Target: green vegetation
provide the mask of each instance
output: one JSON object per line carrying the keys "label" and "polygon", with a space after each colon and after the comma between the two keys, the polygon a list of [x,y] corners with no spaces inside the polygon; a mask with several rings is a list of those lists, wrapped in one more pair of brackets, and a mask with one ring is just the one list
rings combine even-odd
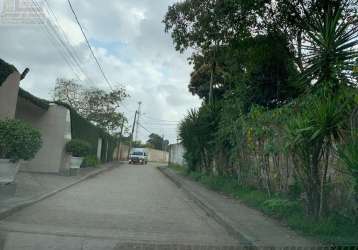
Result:
{"label": "green vegetation", "polygon": [[30,160],[34,158],[36,154],[40,149],[42,145],[41,135],[39,131],[33,128],[28,124],[18,120],[0,120],[0,158],[5,159],[9,159],[14,162],[21,160]]}
{"label": "green vegetation", "polygon": [[74,139],[73,139],[66,144],[66,152],[70,154],[74,157],[83,157],[88,156],[88,155],[90,152],[90,145],[85,141]]}
{"label": "green vegetation", "polygon": [[78,114],[76,111],[71,108],[71,126],[72,138],[88,142],[91,147],[90,154],[97,154],[98,140],[102,137],[102,145],[101,162],[107,162],[112,160],[112,156],[117,142],[115,138],[102,129],[97,127],[92,123]]}
{"label": "green vegetation", "polygon": [[100,163],[100,161],[98,160],[96,155],[89,155],[85,157],[81,166],[81,167],[85,168],[90,167],[98,167]]}
{"label": "green vegetation", "polygon": [[74,80],[59,78],[56,82],[53,99],[56,104],[64,106],[71,111],[71,130],[73,138],[88,142],[91,146],[91,154],[97,154],[98,139],[102,139],[102,147],[101,162],[111,162],[114,150],[118,142],[118,138],[127,128],[127,120],[123,114],[119,109],[121,104],[128,96],[125,89],[119,88],[113,90],[109,92],[96,88],[90,88],[81,86]]}
{"label": "green vegetation", "polygon": [[160,150],[167,150],[169,143],[169,141],[164,139],[164,138],[158,135],[158,134],[153,133],[149,135],[149,139],[147,140],[146,145],[155,149]]}
{"label": "green vegetation", "polygon": [[56,80],[53,98],[54,101],[64,103],[70,106],[79,114],[83,117],[108,133],[113,134],[119,130],[123,124],[127,122],[126,119],[119,109],[120,105],[128,96],[124,88],[118,88],[107,92],[101,89],[93,87],[90,88],[81,86],[74,80],[60,78]]}
{"label": "green vegetation", "polygon": [[26,91],[21,88],[19,88],[18,96],[28,101],[41,108],[45,110],[48,110],[50,105],[50,102],[46,100],[36,97],[30,93]]}
{"label": "green vegetation", "polygon": [[[358,0],[251,1],[239,0],[230,1],[188,0],[172,4],[164,19],[166,32],[170,32],[177,50],[183,52],[188,49],[193,52],[189,59],[194,68],[189,85],[189,91],[204,101],[199,109],[190,111],[180,124],[179,134],[186,151],[185,157],[191,176],[217,190],[223,191],[235,189],[239,197],[250,204],[276,216],[285,218],[286,222],[293,227],[317,235],[332,236],[331,241],[344,235],[337,231],[354,233],[346,228],[358,228],[357,130],[358,126],[358,83],[356,79],[358,34]],[[295,213],[299,205],[301,214]]]}
{"label": "green vegetation", "polygon": [[80,140],[85,141],[90,144],[90,154],[95,155],[97,154],[98,141],[101,137],[102,141],[102,145],[101,162],[107,162],[112,160],[112,156],[115,148],[117,144],[117,139],[109,134],[104,130],[98,127],[94,124],[80,115],[69,105],[65,103],[59,102],[54,102],[57,104],[65,107],[70,110],[71,120],[71,130],[72,138]]}
{"label": "green vegetation", "polygon": [[0,86],[1,86],[3,82],[7,79],[8,76],[17,70],[14,66],[7,63],[1,59],[0,60]]}
{"label": "green vegetation", "polygon": [[297,199],[293,199],[287,196],[279,195],[270,198],[266,193],[254,188],[251,188],[238,184],[237,179],[230,176],[218,176],[208,175],[197,172],[188,172],[187,169],[181,166],[171,164],[169,167],[175,171],[196,181],[211,189],[225,194],[244,202],[246,205],[259,210],[267,215],[279,220],[284,224],[306,236],[311,236],[328,243],[345,244],[349,245],[355,242],[358,236],[358,232],[354,223],[347,217],[337,214],[333,214],[318,221],[311,217],[305,214],[302,202]]}

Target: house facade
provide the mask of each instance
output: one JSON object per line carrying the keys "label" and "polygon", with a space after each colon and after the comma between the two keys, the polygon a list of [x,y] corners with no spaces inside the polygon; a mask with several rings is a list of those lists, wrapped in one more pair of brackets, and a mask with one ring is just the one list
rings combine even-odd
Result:
{"label": "house facade", "polygon": [[25,171],[45,173],[66,173],[69,168],[69,156],[65,151],[65,146],[68,141],[72,139],[80,139],[88,142],[91,146],[91,154],[97,156],[100,161],[105,162],[112,160],[115,144],[115,140],[109,135],[79,115],[69,106],[65,104],[51,102],[37,97],[26,91],[20,87],[21,77],[20,73],[12,66],[6,63],[0,59],[0,119],[16,119],[24,121],[40,131],[43,143],[42,147],[33,160],[21,163],[21,170]]}

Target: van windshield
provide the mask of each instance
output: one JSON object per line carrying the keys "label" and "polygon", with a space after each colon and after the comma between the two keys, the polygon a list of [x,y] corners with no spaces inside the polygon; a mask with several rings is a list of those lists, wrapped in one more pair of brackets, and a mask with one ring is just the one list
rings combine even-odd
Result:
{"label": "van windshield", "polygon": [[132,152],[132,155],[143,155],[143,152]]}

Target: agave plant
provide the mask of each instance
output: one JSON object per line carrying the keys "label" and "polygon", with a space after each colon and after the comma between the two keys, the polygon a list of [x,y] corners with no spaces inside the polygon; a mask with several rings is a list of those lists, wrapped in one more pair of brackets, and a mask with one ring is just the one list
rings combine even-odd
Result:
{"label": "agave plant", "polygon": [[330,157],[334,144],[341,141],[343,136],[342,133],[347,127],[349,114],[351,110],[348,102],[344,102],[341,98],[334,96],[322,96],[314,95],[304,106],[300,114],[290,121],[287,127],[288,142],[288,146],[295,159],[295,170],[303,182],[308,200],[308,208],[311,215],[318,217],[323,213],[326,195],[325,188]]}
{"label": "agave plant", "polygon": [[353,76],[354,69],[357,65],[358,25],[358,19],[355,13],[357,7],[352,0],[335,1],[331,0],[326,0],[322,6],[315,11],[309,13],[305,10],[305,14],[304,18],[300,18],[299,22],[305,33],[305,45],[302,46],[305,52],[303,62],[305,65],[305,69],[302,75],[302,79],[310,81],[310,83],[316,83],[317,86],[328,85],[333,89],[337,89],[338,85],[356,84],[357,80]]}
{"label": "agave plant", "polygon": [[355,196],[357,203],[358,201],[358,131],[356,130],[351,133],[351,136],[345,144],[339,146],[338,149],[338,154],[342,161],[344,162],[347,167],[351,172],[355,180]]}

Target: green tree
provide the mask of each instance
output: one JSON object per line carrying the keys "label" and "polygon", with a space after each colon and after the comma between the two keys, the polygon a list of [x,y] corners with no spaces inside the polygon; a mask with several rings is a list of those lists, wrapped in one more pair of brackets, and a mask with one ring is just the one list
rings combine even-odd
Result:
{"label": "green tree", "polygon": [[219,118],[218,113],[219,114],[220,107],[213,105],[204,105],[198,110],[191,110],[181,122],[179,126],[179,136],[186,150],[185,157],[191,171],[199,170],[208,172],[210,173],[214,157],[215,147],[215,134],[218,129]]}
{"label": "green tree", "polygon": [[167,32],[171,31],[171,33],[176,49],[182,52],[189,48],[194,48],[203,52],[217,46],[227,45],[233,40],[239,40],[245,37],[250,37],[252,32],[251,28],[256,28],[258,23],[257,16],[262,16],[265,10],[265,6],[271,0],[260,0],[256,1],[238,0],[217,1],[207,0],[187,0],[176,3],[169,7],[168,11],[163,21]]}
{"label": "green tree", "polygon": [[107,92],[98,88],[86,88],[80,85],[73,80],[63,79],[61,78],[56,81],[55,89],[53,97],[54,101],[64,102],[72,107],[82,116],[101,128],[105,129],[108,133],[115,133],[123,124],[127,123],[127,120],[123,114],[119,110],[121,104],[128,95],[125,90],[126,89],[120,88],[116,89],[110,92]]}
{"label": "green tree", "polygon": [[146,143],[149,145],[152,145],[153,148],[159,150],[166,150],[168,149],[169,141],[164,139],[164,138],[154,133],[153,133],[149,135],[149,138]]}
{"label": "green tree", "polygon": [[[356,91],[357,81],[356,75],[357,61],[357,0],[334,0],[220,1],[205,1],[187,0],[171,5],[165,19],[166,31],[171,32],[176,49],[182,52],[190,47],[194,51],[190,59],[194,66],[189,89],[192,94],[197,95],[204,100],[202,107],[189,113],[181,123],[179,133],[187,152],[185,156],[191,170],[211,170],[216,166],[215,161],[219,155],[227,152],[227,161],[222,173],[230,173],[233,165],[239,162],[239,168],[250,163],[250,158],[254,158],[259,168],[256,179],[261,183],[262,170],[267,175],[266,182],[268,193],[271,193],[270,156],[273,162],[279,160],[278,152],[294,156],[295,171],[303,187],[309,213],[316,218],[322,217],[326,211],[329,194],[327,187],[330,157],[337,144],[341,144],[344,139],[341,132],[348,129],[348,118],[356,105],[348,93]],[[214,105],[208,105],[208,101],[212,95],[215,99]],[[286,140],[288,147],[276,146]]]}

